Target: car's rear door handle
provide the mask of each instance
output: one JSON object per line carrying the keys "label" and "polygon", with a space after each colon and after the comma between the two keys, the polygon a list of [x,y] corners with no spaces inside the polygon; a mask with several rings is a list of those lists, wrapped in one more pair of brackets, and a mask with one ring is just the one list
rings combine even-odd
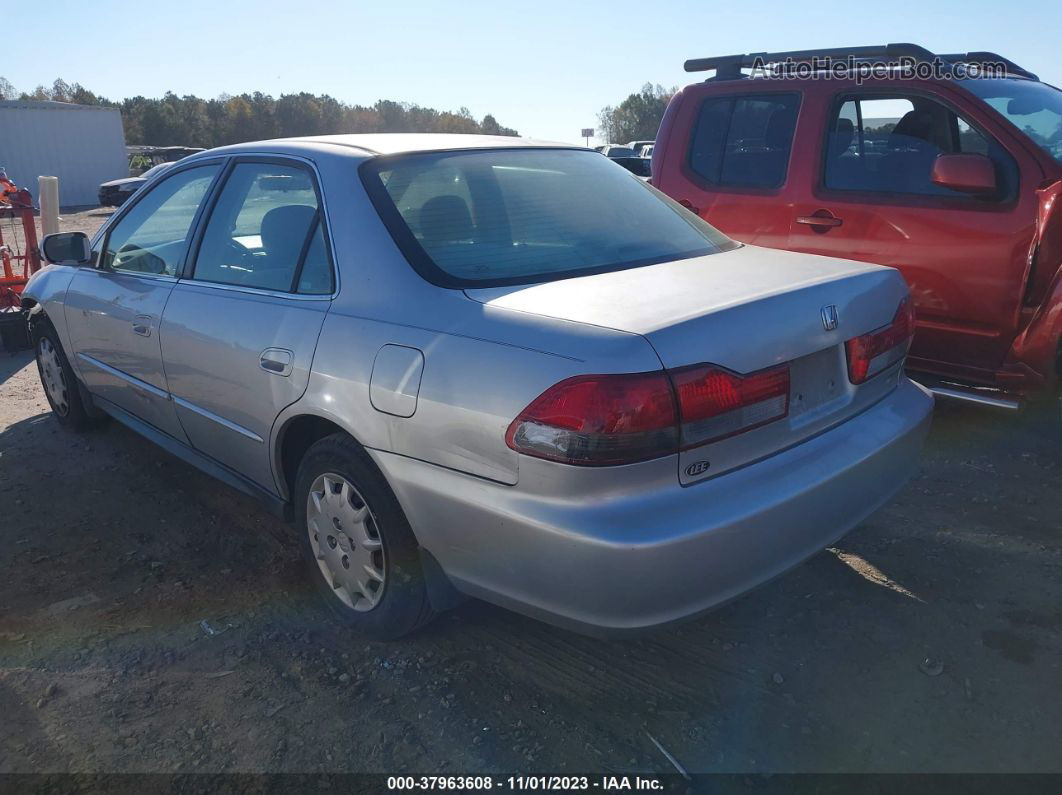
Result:
{"label": "car's rear door handle", "polygon": [[260,367],[264,370],[272,374],[287,376],[291,373],[294,356],[293,351],[286,349],[274,348],[270,348],[263,351],[260,355]]}
{"label": "car's rear door handle", "polygon": [[153,316],[141,314],[134,317],[132,321],[132,328],[133,332],[141,336],[150,337],[153,323]]}
{"label": "car's rear door handle", "polygon": [[827,214],[820,215],[814,214],[809,216],[799,216],[795,219],[798,224],[808,225],[814,227],[821,227],[832,228],[841,226],[843,222],[840,218]]}

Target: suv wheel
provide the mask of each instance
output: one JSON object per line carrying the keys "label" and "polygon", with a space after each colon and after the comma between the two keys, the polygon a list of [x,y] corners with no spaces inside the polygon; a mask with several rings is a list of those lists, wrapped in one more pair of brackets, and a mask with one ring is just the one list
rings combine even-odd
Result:
{"label": "suv wheel", "polygon": [[300,544],[311,576],[326,605],[341,622],[376,640],[389,640],[411,633],[434,617],[429,602],[415,537],[390,487],[364,450],[346,434],[334,434],[315,443],[307,452],[298,470],[294,497]]}
{"label": "suv wheel", "polygon": [[63,351],[54,328],[48,322],[40,322],[32,329],[39,375],[49,404],[57,420],[63,425],[73,430],[80,431],[90,426],[91,419],[82,400],[82,396],[75,376]]}

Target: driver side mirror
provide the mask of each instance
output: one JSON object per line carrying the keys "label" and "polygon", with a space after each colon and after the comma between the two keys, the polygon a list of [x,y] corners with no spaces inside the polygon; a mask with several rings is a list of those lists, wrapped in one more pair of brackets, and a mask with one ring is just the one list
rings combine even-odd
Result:
{"label": "driver side mirror", "polygon": [[65,232],[46,235],[41,242],[41,252],[45,260],[51,264],[61,264],[82,266],[91,264],[92,258],[91,244],[86,234],[82,232]]}
{"label": "driver side mirror", "polygon": [[953,154],[939,154],[932,166],[931,180],[933,184],[961,192],[982,195],[994,193],[997,188],[994,164],[987,156],[979,154]]}

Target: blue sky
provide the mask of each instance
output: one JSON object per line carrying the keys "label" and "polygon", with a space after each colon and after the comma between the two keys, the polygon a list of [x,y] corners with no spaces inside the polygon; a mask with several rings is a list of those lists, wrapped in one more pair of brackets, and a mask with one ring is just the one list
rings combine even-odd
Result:
{"label": "blue sky", "polygon": [[1057,59],[1062,35],[1062,5],[1055,0],[936,2],[689,2],[685,0],[514,3],[473,0],[376,2],[229,0],[152,3],[59,0],[46,6],[23,2],[5,4],[2,27],[7,55],[0,72],[23,91],[59,76],[112,98],[162,95],[166,90],[203,96],[259,90],[273,94],[305,90],[364,105],[384,97],[448,110],[467,106],[478,119],[488,112],[526,136],[577,142],[581,126],[596,126],[596,112],[605,104],[615,104],[647,81],[673,87],[694,81],[681,70],[685,58],[729,53],[912,41],[938,52],[995,50],[1057,85],[1062,84],[1062,66]]}

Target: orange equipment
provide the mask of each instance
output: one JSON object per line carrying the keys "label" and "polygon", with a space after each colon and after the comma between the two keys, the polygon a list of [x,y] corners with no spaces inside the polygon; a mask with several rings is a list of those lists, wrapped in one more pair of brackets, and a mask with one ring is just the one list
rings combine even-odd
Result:
{"label": "orange equipment", "polygon": [[[18,309],[20,305],[20,294],[30,276],[41,268],[35,219],[35,211],[29,191],[15,187],[5,175],[0,184],[0,193],[4,197],[0,202],[0,265],[2,269],[0,276],[0,313],[8,308]],[[5,225],[10,233],[16,231],[18,222],[23,228],[23,241],[21,247],[14,234],[10,235],[9,242],[4,239]]]}

